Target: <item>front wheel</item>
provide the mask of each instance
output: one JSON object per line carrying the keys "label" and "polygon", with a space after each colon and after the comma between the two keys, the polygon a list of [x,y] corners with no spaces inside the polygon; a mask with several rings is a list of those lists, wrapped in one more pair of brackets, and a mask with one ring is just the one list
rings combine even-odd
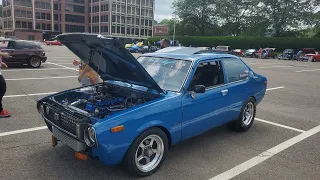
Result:
{"label": "front wheel", "polygon": [[38,57],[34,57],[34,56],[30,58],[28,63],[30,67],[35,68],[39,68],[41,65],[41,59]]}
{"label": "front wheel", "polygon": [[165,159],[168,149],[169,144],[168,142],[168,138],[162,130],[158,128],[153,128],[146,131],[139,135],[130,147],[125,157],[124,162],[131,173],[138,176],[148,176],[156,172],[161,166]]}
{"label": "front wheel", "polygon": [[237,120],[234,121],[230,123],[230,125],[231,129],[232,129],[239,132],[244,132],[248,130],[252,125],[254,121],[256,113],[256,106],[255,99],[251,97],[243,104],[243,105],[241,112]]}

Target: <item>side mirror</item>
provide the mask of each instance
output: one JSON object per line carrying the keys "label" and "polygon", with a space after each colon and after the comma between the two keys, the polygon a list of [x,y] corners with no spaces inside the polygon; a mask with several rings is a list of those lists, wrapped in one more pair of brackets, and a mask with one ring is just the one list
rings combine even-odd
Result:
{"label": "side mirror", "polygon": [[196,85],[190,89],[192,91],[196,93],[205,93],[205,86],[203,85]]}

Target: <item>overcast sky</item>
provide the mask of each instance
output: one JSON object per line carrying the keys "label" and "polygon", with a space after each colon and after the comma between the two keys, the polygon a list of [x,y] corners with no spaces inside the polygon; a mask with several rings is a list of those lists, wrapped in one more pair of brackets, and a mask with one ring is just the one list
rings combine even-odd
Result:
{"label": "overcast sky", "polygon": [[159,22],[163,20],[164,19],[171,18],[172,16],[173,11],[172,6],[172,4],[174,0],[154,0],[156,1],[155,4],[155,20],[157,20]]}
{"label": "overcast sky", "polygon": [[[156,1],[155,8],[155,20],[159,21],[158,22],[162,21],[162,20],[167,18],[171,18],[173,11],[174,10],[170,7],[172,7],[172,2],[175,0],[154,0]],[[0,0],[0,4],[2,4],[2,0]]]}

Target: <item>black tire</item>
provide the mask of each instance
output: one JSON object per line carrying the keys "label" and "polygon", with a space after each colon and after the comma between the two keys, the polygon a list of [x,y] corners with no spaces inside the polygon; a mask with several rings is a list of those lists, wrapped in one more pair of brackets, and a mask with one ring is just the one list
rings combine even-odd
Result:
{"label": "black tire", "polygon": [[39,68],[41,65],[41,59],[39,57],[33,56],[31,57],[30,57],[28,61],[28,65],[33,68]]}
{"label": "black tire", "polygon": [[[168,138],[164,132],[161,129],[157,128],[152,128],[145,131],[139,135],[131,145],[126,154],[123,162],[124,164],[127,168],[129,172],[130,173],[136,176],[140,176],[143,177],[151,175],[157,171],[160,168],[164,161],[166,157],[168,150],[169,147]],[[161,138],[163,142],[164,149],[162,159],[160,159],[158,165],[151,170],[147,172],[140,171],[136,164],[135,157],[139,147],[140,143],[142,143],[143,142],[145,138],[149,137],[151,135],[155,135]]]}
{"label": "black tire", "polygon": [[[254,98],[250,97],[243,105],[242,109],[241,107],[241,112],[238,118],[234,121],[229,124],[230,128],[235,131],[240,132],[244,132],[248,130],[249,130],[253,123],[255,118],[256,112],[256,103]],[[250,104],[254,105],[253,106],[253,112],[252,117],[250,123],[245,124],[243,119],[244,113],[246,109],[246,107]]]}

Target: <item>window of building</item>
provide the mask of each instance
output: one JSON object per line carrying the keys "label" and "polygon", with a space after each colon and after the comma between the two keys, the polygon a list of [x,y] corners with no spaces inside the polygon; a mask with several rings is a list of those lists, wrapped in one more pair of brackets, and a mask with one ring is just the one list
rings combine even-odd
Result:
{"label": "window of building", "polygon": [[68,22],[85,23],[84,22],[84,18],[85,20],[84,16],[75,15],[67,14],[65,16],[65,21]]}
{"label": "window of building", "polygon": [[109,7],[108,4],[105,4],[101,5],[101,12],[109,11]]}
{"label": "window of building", "polygon": [[66,32],[84,32],[85,31],[85,27],[84,26],[72,25],[67,24],[66,27]]}
{"label": "window of building", "polygon": [[113,30],[110,32],[115,33],[116,33],[115,28],[115,26],[112,26],[111,30]]}
{"label": "window of building", "polygon": [[51,24],[47,24],[47,30],[51,30],[52,28],[51,29]]}
{"label": "window of building", "polygon": [[108,26],[101,26],[101,32],[105,32],[104,33],[108,32]]}
{"label": "window of building", "polygon": [[40,23],[36,23],[36,29],[41,29],[41,27]]}
{"label": "window of building", "polygon": [[59,31],[59,25],[58,24],[54,24],[54,31]]}
{"label": "window of building", "polygon": [[54,14],[54,19],[55,21],[59,21],[58,16],[59,18],[58,14]]}
{"label": "window of building", "polygon": [[46,24],[42,23],[42,30],[46,30]]}
{"label": "window of building", "polygon": [[74,5],[70,4],[66,4],[65,11],[69,12],[84,13],[84,6]]}
{"label": "window of building", "polygon": [[108,22],[108,15],[104,15],[102,16],[101,17],[101,22]]}
{"label": "window of building", "polygon": [[41,19],[46,19],[46,13],[41,13]]}
{"label": "window of building", "polygon": [[28,29],[33,29],[33,23],[32,22],[28,22],[28,26],[27,24],[28,28],[27,26]]}
{"label": "window of building", "polygon": [[84,0],[66,0],[66,2],[76,3],[83,4],[84,4]]}
{"label": "window of building", "polygon": [[231,83],[233,82],[247,79],[249,76],[248,68],[247,67],[241,60],[234,58],[228,58],[223,61],[224,68],[227,78],[227,83]]}
{"label": "window of building", "polygon": [[48,14],[46,14],[46,19],[49,20],[51,20],[51,14],[46,13]]}
{"label": "window of building", "polygon": [[22,26],[21,24],[22,28],[27,28],[27,22],[22,22]]}
{"label": "window of building", "polygon": [[21,28],[21,22],[20,21],[16,21],[16,28]]}

